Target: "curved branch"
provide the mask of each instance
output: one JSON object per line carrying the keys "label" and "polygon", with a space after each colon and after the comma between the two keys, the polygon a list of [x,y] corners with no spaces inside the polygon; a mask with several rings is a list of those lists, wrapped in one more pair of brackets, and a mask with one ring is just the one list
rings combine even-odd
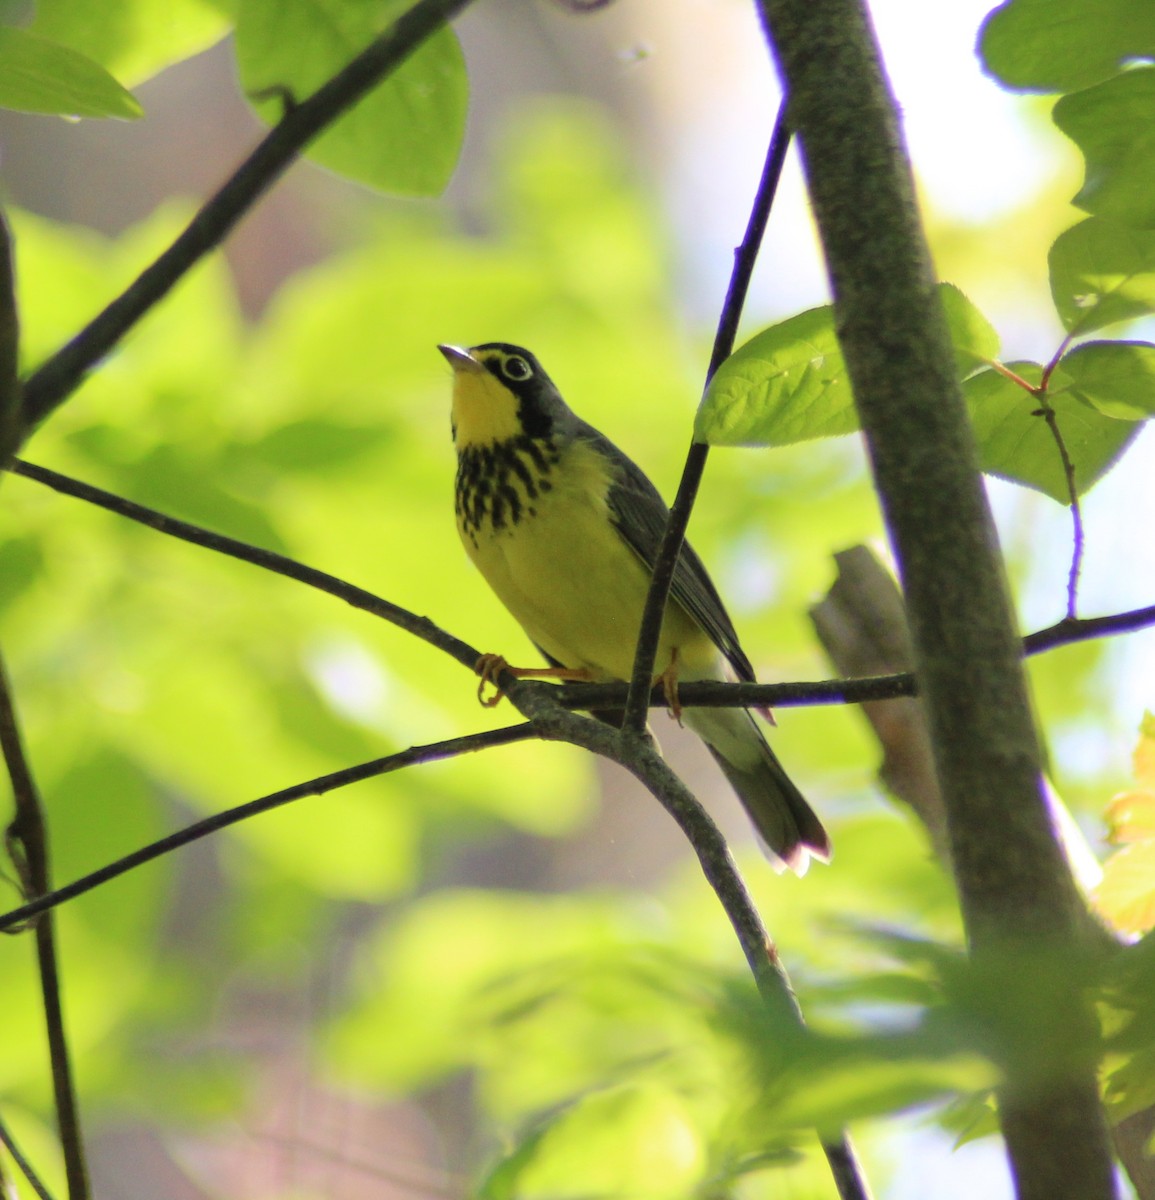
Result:
{"label": "curved branch", "polygon": [[[416,635],[472,671],[480,653],[430,621],[346,581],[289,558],[165,514],[66,475],[16,458],[7,468],[11,472],[171,536],[282,575],[326,593]],[[679,685],[679,701],[686,707],[795,707],[841,703],[858,703],[916,695],[917,685],[911,672],[868,677],[770,684],[750,683],[700,682]],[[1023,638],[1023,651],[1028,656],[1079,641],[1127,633],[1155,625],[1155,605],[1093,618],[1067,618]],[[558,702],[563,708],[596,711],[622,708],[629,690],[624,683],[603,684],[566,684],[556,689]],[[649,693],[648,707],[665,707],[668,701],[660,687]]]}
{"label": "curved branch", "polygon": [[[0,1118],[0,1145],[7,1151],[13,1162],[26,1178],[39,1200],[53,1200],[52,1196],[19,1146],[12,1137],[5,1123]],[[14,1190],[10,1192],[2,1173],[0,1173],[0,1196],[16,1195]]]}
{"label": "curved branch", "polygon": [[326,793],[415,764],[442,760],[479,750],[526,740],[538,735],[531,724],[519,725],[472,734],[406,750],[303,782],[209,816],[120,858],[95,871],[0,916],[0,932],[14,932],[37,915],[77,897],[135,868],[229,826],[297,800]]}
{"label": "curved branch", "polygon": [[[647,697],[653,677],[664,613],[685,534],[708,457],[708,445],[692,441],[656,559],[640,626],[622,727],[639,734],[644,730],[648,706]],[[791,136],[786,119],[786,102],[782,101],[775,122],[743,242],[736,250],[733,271],[720,317],[706,380],[707,386],[719,366],[731,353],[752,273],[777,190]]]}
{"label": "curved branch", "polygon": [[424,40],[472,0],[421,0],[314,94],[288,109],[284,116],[168,248],[117,298],[72,340],[36,370],[25,383],[22,414],[25,434],[47,417],[79,384],[87,372],[208,252],[218,245],[263,193],[267,191],[307,144],[407,59]]}
{"label": "curved branch", "polygon": [[[35,926],[36,953],[53,1087],[53,1097],[70,1200],[89,1200],[91,1189],[62,1004],[60,974],[54,922],[48,913]],[[34,902],[51,893],[49,839],[41,797],[26,756],[6,667],[0,658],[0,746],[11,783],[16,813],[6,832],[7,846],[27,897]]]}
{"label": "curved branch", "polygon": [[[564,711],[556,702],[554,687],[526,680],[513,681],[508,694],[544,738],[565,741],[618,763],[638,779],[674,819],[696,853],[702,872],[730,922],[772,1020],[784,1038],[800,1035],[805,1027],[802,1013],[785,969],[731,855],[725,838],[701,803],[670,768],[648,735],[640,735]],[[840,1133],[822,1137],[822,1147],[842,1200],[870,1200],[870,1191],[848,1134]]]}
{"label": "curved branch", "polygon": [[0,463],[6,463],[18,447],[21,435],[21,388],[18,371],[19,345],[19,316],[15,292],[11,233],[6,219],[0,213]]}
{"label": "curved branch", "polygon": [[284,555],[258,547],[167,515],[73,478],[15,458],[6,468],[13,473],[36,481],[60,493],[80,499],[168,535],[282,575],[331,595],[413,634],[472,670],[479,657],[478,651],[440,628],[430,620],[327,573],[305,565]]}

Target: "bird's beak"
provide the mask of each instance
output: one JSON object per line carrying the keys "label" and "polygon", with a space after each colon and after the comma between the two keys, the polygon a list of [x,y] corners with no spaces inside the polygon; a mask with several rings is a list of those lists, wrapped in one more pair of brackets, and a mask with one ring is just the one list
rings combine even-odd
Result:
{"label": "bird's beak", "polygon": [[438,348],[453,369],[455,373],[467,373],[476,374],[485,372],[484,366],[471,356],[467,350],[460,347],[448,344],[438,344]]}

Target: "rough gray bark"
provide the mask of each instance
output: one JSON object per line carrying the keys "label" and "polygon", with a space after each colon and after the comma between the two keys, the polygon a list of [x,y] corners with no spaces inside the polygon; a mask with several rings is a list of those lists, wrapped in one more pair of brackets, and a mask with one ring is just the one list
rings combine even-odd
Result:
{"label": "rough gray bark", "polygon": [[[928,252],[917,215],[913,183],[872,29],[861,0],[759,0],[788,92],[834,295],[838,329],[904,587],[921,693],[925,699],[955,874],[973,962],[990,981],[1010,980],[1010,963],[1077,961],[1080,946],[1078,897],[1045,812],[1038,741],[1029,708],[1007,589]],[[999,1112],[1019,1193],[1026,1200],[1091,1200],[1116,1196],[1109,1147],[1094,1074],[1094,1025],[1074,969],[1047,971],[1046,1030],[1033,1028],[1016,989],[988,989],[999,1029],[995,1049],[1005,1073]],[[1083,1055],[1053,1053],[1076,1046]]]}

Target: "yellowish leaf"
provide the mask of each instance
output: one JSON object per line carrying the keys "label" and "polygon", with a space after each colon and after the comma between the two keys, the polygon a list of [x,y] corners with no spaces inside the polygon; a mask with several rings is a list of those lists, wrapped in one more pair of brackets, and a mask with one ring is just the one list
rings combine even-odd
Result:
{"label": "yellowish leaf", "polygon": [[1108,805],[1105,815],[1110,828],[1109,840],[1115,844],[1133,843],[1155,839],[1155,789],[1141,788],[1117,794]]}
{"label": "yellowish leaf", "polygon": [[1140,728],[1140,736],[1133,755],[1134,771],[1138,788],[1118,794],[1109,804],[1105,813],[1110,829],[1110,841],[1122,847],[1110,856],[1104,865],[1102,881],[1093,894],[1095,907],[1114,929],[1122,933],[1139,934],[1155,927],[1155,716],[1145,712]]}
{"label": "yellowish leaf", "polygon": [[1142,934],[1155,925],[1155,839],[1125,846],[1109,858],[1104,867],[1104,878],[1094,895],[1096,908],[1116,930],[1122,933]]}
{"label": "yellowish leaf", "polygon": [[1133,756],[1135,778],[1138,783],[1155,787],[1155,714],[1145,713],[1140,728],[1140,739]]}

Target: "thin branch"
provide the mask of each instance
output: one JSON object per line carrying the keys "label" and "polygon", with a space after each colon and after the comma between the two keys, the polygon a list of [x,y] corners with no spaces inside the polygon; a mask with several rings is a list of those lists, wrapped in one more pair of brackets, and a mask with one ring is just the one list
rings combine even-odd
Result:
{"label": "thin branch", "polygon": [[1155,625],[1155,605],[1114,614],[1091,618],[1078,618],[1066,617],[1053,625],[1026,636],[1023,640],[1025,654],[1032,655],[1063,645],[1131,632]]}
{"label": "thin branch", "polygon": [[[563,711],[555,702],[553,687],[518,679],[510,688],[510,697],[543,737],[577,745],[618,763],[636,777],[676,821],[695,852],[704,875],[729,920],[772,1019],[784,1038],[801,1035],[805,1027],[802,1013],[776,949],[752,901],[722,834],[702,805],[666,763],[650,739]],[[841,1134],[821,1140],[841,1200],[870,1200],[870,1190],[848,1135]]]}
{"label": "thin branch", "polygon": [[26,431],[41,423],[79,384],[85,375],[207,253],[215,248],[312,140],[409,57],[437,29],[467,6],[472,0],[421,0],[314,94],[291,108],[168,248],[116,299],[73,339],[33,373],[25,384],[23,414]]}
{"label": "thin branch", "polygon": [[[479,652],[428,620],[345,581],[281,555],[167,515],[61,473],[16,458],[7,468],[12,472],[166,534],[271,571],[327,593],[418,636],[472,670]],[[706,682],[679,685],[679,701],[686,707],[793,707],[842,703],[857,703],[915,695],[915,680],[909,673],[849,679],[771,684]],[[1155,605],[1093,618],[1068,618],[1023,638],[1024,654],[1032,655],[1074,642],[1127,633],[1155,625]],[[557,689],[558,702],[565,708],[589,710],[621,709],[628,693],[625,683],[567,684]],[[667,702],[663,690],[654,687],[649,695],[648,707],[664,707]]]}
{"label": "thin branch", "polygon": [[634,775],[658,800],[684,832],[698,858],[705,875],[727,915],[760,989],[800,1023],[797,1005],[767,933],[733,861],[723,835],[699,801],[670,768],[649,738],[636,738],[626,731],[564,710],[555,702],[556,687],[536,681],[519,679],[511,682],[507,696],[532,723],[538,737],[568,743],[614,761]]}
{"label": "thin branch", "polygon": [[[8,1153],[17,1167],[25,1177],[35,1193],[40,1200],[53,1200],[52,1195],[40,1179],[38,1175],[13,1138],[5,1123],[0,1118],[0,1144]],[[15,1197],[15,1191],[10,1194]]]}
{"label": "thin branch", "polygon": [[1058,424],[1057,414],[1048,396],[1049,382],[1062,357],[1073,338],[1073,334],[1068,333],[1051,359],[1043,368],[1039,385],[1033,385],[1012,369],[997,361],[990,360],[989,365],[996,371],[1034,397],[1040,406],[1033,414],[1043,418],[1056,444],[1064,474],[1073,526],[1073,541],[1072,558],[1068,574],[1066,616],[1069,621],[1077,619],[1077,592],[1085,546],[1085,536],[1077,485],[1075,467]]}
{"label": "thin branch", "polygon": [[15,291],[11,233],[5,218],[0,213],[0,463],[6,462],[16,450],[21,434],[21,388],[18,371],[19,345],[19,317]]}
{"label": "thin branch", "polygon": [[[54,923],[50,914],[35,924],[36,951],[52,1076],[54,1101],[70,1200],[89,1200],[90,1186],[62,1006],[60,977],[54,937]],[[49,844],[42,803],[23,747],[13,697],[4,662],[0,658],[0,744],[13,791],[15,815],[7,831],[7,844],[28,899],[35,901],[51,891]]]}
{"label": "thin branch", "polygon": [[317,796],[416,764],[443,760],[479,750],[523,741],[538,736],[531,724],[518,725],[462,736],[427,745],[414,747],[303,782],[209,816],[118,859],[95,871],[0,916],[0,932],[16,931],[37,915],[77,897],[135,868],[237,823],[303,798]]}
{"label": "thin branch", "polygon": [[[911,673],[806,682],[793,682],[769,684],[702,681],[679,684],[678,701],[683,708],[708,707],[778,708],[823,706],[834,704],[854,704],[916,695],[916,681]],[[594,711],[621,710],[629,685],[618,683],[597,684],[567,683],[555,688],[560,706],[571,710]],[[651,689],[647,700],[650,708],[668,707],[668,699],[660,684]]]}
{"label": "thin branch", "polygon": [[1041,412],[1057,446],[1067,486],[1073,525],[1073,539],[1072,558],[1068,574],[1066,618],[1070,620],[1077,619],[1077,592],[1085,546],[1085,538],[1074,464],[1069,453],[1058,423],[1057,415],[1048,397],[1050,379],[1075,335],[1068,333],[1063,339],[1055,353],[1043,369],[1037,393]]}
{"label": "thin branch", "polygon": [[1076,620],[1078,583],[1085,549],[1085,536],[1076,478],[1075,466],[1067,448],[1065,440],[1059,427],[1057,414],[1047,394],[1045,385],[1033,391],[1040,405],[1035,414],[1043,418],[1056,444],[1064,474],[1073,526],[1073,539],[1072,556],[1068,574],[1066,616],[1068,620]]}
{"label": "thin branch", "polygon": [[472,670],[479,657],[479,652],[440,628],[427,618],[419,616],[372,593],[273,551],[269,551],[164,514],[52,470],[15,458],[7,468],[14,473],[41,483],[60,493],[80,499],[168,535],[282,575],[329,594],[413,634]]}
{"label": "thin branch", "polygon": [[[653,677],[665,608],[686,531],[710,450],[705,443],[692,442],[656,560],[640,626],[623,726],[639,735],[645,730],[648,705],[647,698]],[[781,175],[791,135],[786,119],[785,98],[780,105],[743,242],[736,250],[733,271],[719,321],[706,380],[707,385],[720,365],[731,353],[752,273]]]}

